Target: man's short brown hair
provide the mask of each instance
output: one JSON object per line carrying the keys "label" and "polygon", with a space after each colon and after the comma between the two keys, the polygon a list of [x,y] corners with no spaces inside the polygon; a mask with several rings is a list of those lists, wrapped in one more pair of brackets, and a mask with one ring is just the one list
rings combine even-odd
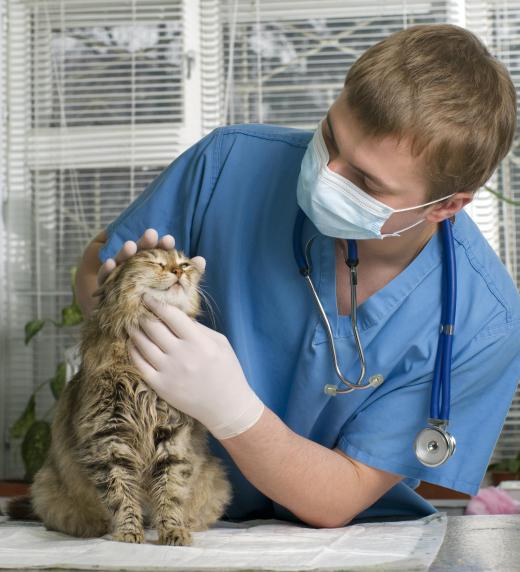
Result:
{"label": "man's short brown hair", "polygon": [[367,135],[377,137],[391,136],[410,141],[413,156],[423,155],[423,166],[431,200],[459,191],[475,191],[487,181],[510,148],[516,131],[516,92],[506,67],[490,54],[488,50],[474,34],[465,29],[454,25],[441,24],[437,25],[417,25],[395,33],[371,47],[352,65],[345,79],[347,103],[363,126]]}

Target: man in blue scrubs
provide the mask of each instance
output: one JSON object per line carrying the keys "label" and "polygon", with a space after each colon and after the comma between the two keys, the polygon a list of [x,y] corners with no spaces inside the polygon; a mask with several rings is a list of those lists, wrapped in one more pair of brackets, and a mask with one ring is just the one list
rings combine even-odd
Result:
{"label": "man in blue scrubs", "polygon": [[[211,447],[226,463],[235,496],[225,516],[235,519],[274,517],[299,520],[316,527],[339,527],[356,519],[421,517],[436,510],[412,490],[423,480],[472,494],[477,493],[520,377],[520,298],[509,274],[463,209],[509,150],[516,125],[515,91],[506,71],[469,32],[455,26],[419,26],[394,34],[367,51],[349,71],[344,88],[314,133],[270,125],[235,125],[216,129],[176,159],[145,191],[87,247],[77,278],[78,298],[86,314],[96,305],[91,293],[113,267],[144,247],[177,248],[206,260],[204,287],[214,303],[217,334],[207,325],[193,322],[179,310],[145,301],[161,321],[146,321],[130,337],[130,354],[146,381],[168,402],[203,422],[212,434]],[[456,453],[438,468],[422,466],[414,454],[414,440],[429,418],[430,392],[441,319],[443,261],[440,222],[452,218],[459,291],[453,349],[450,430],[457,442]],[[358,322],[369,377],[380,373],[385,381],[377,387],[336,396],[326,395],[323,386],[337,383],[326,332],[293,256],[293,227],[299,207],[307,214],[300,241],[314,237],[312,277],[331,326],[341,370],[348,379],[357,380],[360,366],[350,322],[350,288],[344,258],[344,231],[359,241]]]}

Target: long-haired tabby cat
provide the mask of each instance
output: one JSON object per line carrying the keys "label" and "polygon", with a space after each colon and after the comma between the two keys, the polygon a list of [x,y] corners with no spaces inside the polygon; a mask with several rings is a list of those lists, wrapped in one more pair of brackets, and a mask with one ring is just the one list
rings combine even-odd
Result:
{"label": "long-haired tabby cat", "polygon": [[132,364],[127,351],[128,329],[138,327],[139,318],[144,314],[155,317],[142,302],[142,296],[146,291],[165,303],[175,305],[194,318],[200,313],[200,279],[203,271],[196,261],[175,250],[152,249],[140,251],[113,270],[95,294],[99,297],[98,305],[84,324],[81,337],[81,368],[66,386],[58,401],[52,426],[52,444],[45,463],[36,475],[29,496],[12,500],[7,511],[12,518],[40,518],[47,528],[80,537],[94,537],[111,533],[114,540],[129,542],[144,542],[143,509],[148,510],[162,544],[186,545],[191,543],[191,531],[205,529],[220,517],[230,499],[230,486],[220,462],[210,454],[206,441],[207,432],[199,422],[170,406],[150,389]]}

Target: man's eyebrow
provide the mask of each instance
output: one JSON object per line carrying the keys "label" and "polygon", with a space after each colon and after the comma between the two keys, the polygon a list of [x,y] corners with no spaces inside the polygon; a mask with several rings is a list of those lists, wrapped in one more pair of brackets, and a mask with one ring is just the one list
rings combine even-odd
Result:
{"label": "man's eyebrow", "polygon": [[[349,160],[349,164],[358,172],[365,177],[371,180],[379,186],[384,189],[392,192],[392,189],[388,188],[386,184],[376,177],[364,171],[360,168],[355,165]],[[331,136],[332,141],[337,151],[339,152],[339,147],[333,131],[328,111],[326,115],[326,120]]]}

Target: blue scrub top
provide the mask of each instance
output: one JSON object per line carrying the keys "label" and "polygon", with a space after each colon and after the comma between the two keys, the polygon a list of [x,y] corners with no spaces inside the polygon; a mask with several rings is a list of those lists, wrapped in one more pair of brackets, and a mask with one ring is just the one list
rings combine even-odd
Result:
{"label": "blue scrub top", "polygon": [[[337,447],[359,462],[406,477],[356,519],[422,517],[436,510],[413,490],[421,480],[476,495],[513,397],[520,374],[520,296],[505,268],[465,211],[458,214],[453,228],[459,288],[453,352],[450,431],[458,441],[455,454],[439,468],[426,468],[416,459],[413,445],[417,433],[426,426],[429,413],[431,383],[441,320],[442,244],[437,232],[420,253],[397,277],[358,306],[358,323],[367,363],[367,377],[381,372],[386,380],[380,387],[334,397],[324,394],[324,384],[337,384],[325,331],[305,281],[300,275],[293,256],[292,233],[297,210],[296,189],[301,160],[313,133],[284,127],[251,124],[222,127],[210,133],[169,165],[107,229],[109,240],[100,253],[101,262],[115,255],[126,240],[137,240],[148,227],[175,236],[177,247],[190,256],[201,255],[208,261],[203,286],[210,296],[218,330],[228,337],[255,392],[293,431],[326,447]],[[351,330],[350,317],[337,314],[334,239],[320,234],[313,244],[313,278],[331,325],[342,371],[350,379],[358,379],[359,362]],[[212,450],[225,461],[235,494],[226,515],[234,519],[269,517],[295,519],[294,515],[259,492],[242,475],[219,441],[211,439]],[[312,223],[306,220],[302,241],[318,232]],[[207,312],[203,322],[212,323]]]}

